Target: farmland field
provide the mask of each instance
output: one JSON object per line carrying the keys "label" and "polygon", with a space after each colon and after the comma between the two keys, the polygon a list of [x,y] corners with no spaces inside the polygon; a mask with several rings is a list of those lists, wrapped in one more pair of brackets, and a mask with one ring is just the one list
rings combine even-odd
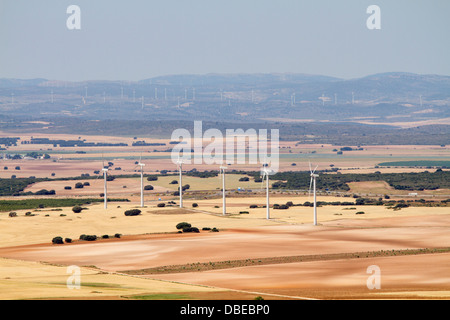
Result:
{"label": "farmland field", "polygon": [[426,160],[419,160],[415,161],[398,161],[381,163],[378,165],[383,166],[393,166],[414,167],[450,167],[450,161],[427,160]]}
{"label": "farmland field", "polygon": [[[179,175],[168,151],[169,139],[136,138],[166,145],[161,146],[75,147],[23,144],[8,147],[6,154],[49,154],[49,159],[4,159],[0,172],[3,195],[0,214],[0,299],[253,299],[257,296],[267,299],[407,299],[449,299],[450,295],[445,267],[449,257],[450,238],[448,238],[450,189],[443,181],[448,169],[437,170],[450,159],[450,148],[437,146],[369,146],[337,154],[340,146],[299,143],[291,141],[280,141],[280,165],[278,174],[270,178],[270,219],[267,219],[265,185],[260,180],[260,167],[249,164],[228,164],[226,176],[226,215],[222,206],[222,181],[216,164],[185,164],[183,168],[184,208],[179,208],[178,184]],[[312,197],[309,192],[309,162],[319,166],[318,191],[318,226],[313,226]],[[366,268],[371,265],[381,266],[383,275],[383,290],[370,290],[366,285]],[[387,167],[380,164],[390,161],[417,161],[417,152],[421,152],[421,159],[442,159],[441,162],[426,162],[433,169],[422,167]],[[68,265],[81,267],[81,290],[70,290],[65,286]],[[135,139],[131,137],[81,136],[89,142],[132,143]],[[143,184],[153,188],[144,191],[145,207],[140,207],[140,185],[139,160],[145,163]],[[101,168],[108,164],[108,207],[103,204],[104,181]],[[181,222],[186,222],[199,229],[198,233],[182,232],[175,227]],[[77,140],[78,136],[62,135],[58,136],[40,135],[54,139]],[[138,216],[125,216],[125,210],[141,210]],[[96,235],[96,241],[80,240],[81,235]],[[426,263],[434,263],[434,272],[427,272]],[[405,274],[404,267],[411,264],[417,267]],[[63,244],[52,244],[54,237],[61,237]],[[83,208],[78,214],[71,209],[76,204]],[[32,136],[20,136],[25,141]],[[425,179],[414,179],[421,174]],[[397,280],[401,273],[403,282]]]}

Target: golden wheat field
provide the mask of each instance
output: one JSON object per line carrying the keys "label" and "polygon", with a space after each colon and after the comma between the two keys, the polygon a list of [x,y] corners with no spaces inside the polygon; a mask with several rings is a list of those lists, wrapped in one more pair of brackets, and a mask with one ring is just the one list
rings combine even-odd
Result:
{"label": "golden wheat field", "polygon": [[[221,199],[184,200],[184,210],[177,207],[157,207],[158,201],[150,201],[139,216],[124,216],[125,209],[138,208],[137,203],[110,203],[105,210],[102,204],[87,205],[81,213],[73,213],[69,207],[55,212],[50,208],[35,212],[35,216],[25,216],[25,210],[17,211],[17,217],[11,219],[6,212],[0,214],[0,226],[3,231],[0,237],[0,273],[1,299],[63,298],[104,299],[122,299],[140,294],[151,298],[174,298],[187,299],[204,296],[204,292],[214,292],[210,297],[247,299],[259,295],[269,299],[334,298],[446,298],[450,296],[447,267],[450,257],[447,252],[415,255],[362,256],[366,252],[445,247],[450,245],[450,216],[447,208],[408,208],[397,211],[383,207],[323,206],[318,209],[319,226],[312,226],[312,212],[310,207],[294,206],[286,210],[270,209],[270,219],[266,220],[265,197],[257,196],[250,198],[228,198],[227,203],[227,216],[222,215]],[[147,274],[146,269],[172,265],[187,266],[198,263],[205,265],[218,264],[225,261],[233,261],[237,265],[227,268],[188,269],[188,272]],[[367,267],[376,264],[383,270],[383,287],[379,290],[369,290],[366,285]],[[66,285],[68,265],[75,265],[81,268],[81,289],[68,289]],[[274,195],[270,203],[305,202],[308,196]],[[202,230],[197,234],[178,234],[175,226],[183,220]],[[120,233],[122,238],[102,239],[91,242],[77,240],[81,234],[112,235]],[[289,261],[290,257],[310,256],[319,253],[325,256],[311,261]],[[55,245],[50,242],[56,236],[74,239],[73,243]],[[360,259],[339,258],[339,254],[361,252]],[[217,228],[219,232],[202,231],[204,227]],[[276,263],[264,263],[275,257],[282,259]],[[318,200],[332,201],[338,198],[323,197]],[[251,203],[261,207],[250,210]],[[251,258],[256,265],[246,264]],[[338,255],[328,260],[326,255]],[[432,271],[425,266],[433,264]],[[191,207],[194,202],[199,205],[195,208]]]}

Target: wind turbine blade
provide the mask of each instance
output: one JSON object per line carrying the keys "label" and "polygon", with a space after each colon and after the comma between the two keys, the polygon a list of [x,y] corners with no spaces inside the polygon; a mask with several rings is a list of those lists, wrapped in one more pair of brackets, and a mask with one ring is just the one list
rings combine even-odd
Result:
{"label": "wind turbine blade", "polygon": [[312,173],[311,161],[310,163],[309,161],[309,165],[310,173]]}
{"label": "wind turbine blade", "polygon": [[266,174],[264,170],[262,173],[262,178],[261,185],[260,189],[263,189],[264,180],[266,176]]}
{"label": "wind turbine blade", "polygon": [[312,176],[310,180],[309,193],[309,198],[311,194],[312,183],[313,181],[313,177]]}
{"label": "wind turbine blade", "polygon": [[318,164],[313,171],[312,173],[316,173],[315,172],[318,167]]}

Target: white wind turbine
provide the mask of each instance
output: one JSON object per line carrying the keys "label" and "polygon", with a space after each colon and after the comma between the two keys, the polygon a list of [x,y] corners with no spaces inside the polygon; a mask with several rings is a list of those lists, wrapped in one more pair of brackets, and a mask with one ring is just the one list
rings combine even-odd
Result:
{"label": "white wind turbine", "polygon": [[144,168],[145,164],[141,163],[141,155],[140,158],[138,165],[140,166],[141,180],[141,207],[144,207],[144,194],[143,177],[143,166]]}
{"label": "white wind turbine", "polygon": [[317,174],[315,174],[315,172],[318,166],[316,166],[314,170],[312,170],[311,165],[311,163],[309,163],[310,173],[310,178],[311,176],[310,182],[309,195],[311,192],[311,187],[313,186],[314,205],[314,225],[317,225],[317,214],[316,195],[316,178],[320,176]]}
{"label": "white wind turbine", "polygon": [[182,191],[182,166],[183,162],[180,158],[177,160],[177,164],[179,172],[179,190],[180,202],[179,207],[182,208],[183,206]]}
{"label": "white wind turbine", "polygon": [[266,219],[270,219],[270,210],[269,191],[269,171],[266,166],[268,164],[264,164],[263,167],[262,171],[261,169],[262,179],[262,184],[264,181],[265,178],[266,180]]}
{"label": "white wind turbine", "polygon": [[222,177],[222,184],[223,202],[223,215],[226,215],[226,196],[225,179],[225,171],[227,168],[228,167],[220,166],[220,174]]}
{"label": "white wind turbine", "polygon": [[104,209],[107,209],[107,176],[108,168],[104,166],[103,154],[102,157],[102,167],[104,182]]}

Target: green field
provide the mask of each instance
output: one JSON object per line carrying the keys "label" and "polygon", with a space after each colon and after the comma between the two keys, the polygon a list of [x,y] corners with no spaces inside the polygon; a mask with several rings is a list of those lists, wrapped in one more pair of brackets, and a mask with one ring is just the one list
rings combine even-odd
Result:
{"label": "green field", "polygon": [[416,160],[412,161],[403,161],[385,162],[377,164],[380,166],[386,166],[413,167],[445,167],[450,168],[450,161],[442,160]]}

